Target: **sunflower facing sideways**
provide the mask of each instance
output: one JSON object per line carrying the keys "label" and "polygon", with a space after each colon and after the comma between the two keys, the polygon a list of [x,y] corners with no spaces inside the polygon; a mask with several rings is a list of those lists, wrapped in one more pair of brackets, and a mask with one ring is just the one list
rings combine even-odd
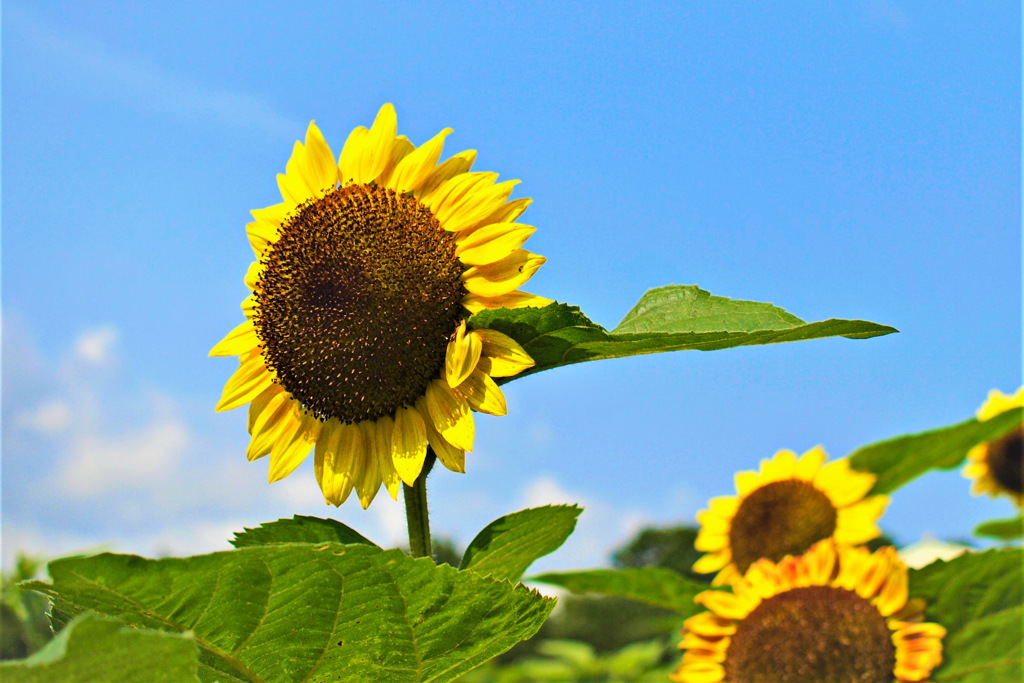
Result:
{"label": "sunflower facing sideways", "polygon": [[246,319],[213,348],[211,356],[239,356],[240,366],[226,384],[217,411],[249,405],[249,460],[270,454],[269,481],[286,477],[314,450],[315,474],[327,503],[341,505],[355,488],[362,507],[368,507],[382,484],[395,499],[401,482],[412,486],[424,467],[428,445],[447,468],[463,473],[465,452],[474,449],[474,411],[505,415],[505,399],[492,377],[513,376],[534,364],[517,342],[493,330],[467,328],[470,314],[487,308],[545,306],[551,301],[519,290],[546,259],[521,248],[535,228],[515,222],[531,200],[508,200],[516,181],[496,182],[497,173],[470,172],[476,152],[466,150],[438,164],[448,127],[418,148],[398,134],[394,107],[382,106],[371,128],[355,128],[337,160],[315,124],[309,126],[304,143],[296,142],[284,174],[277,175],[283,202],[255,211],[246,231],[256,257],[244,279],[252,294],[241,303]]}
{"label": "sunflower facing sideways", "polygon": [[828,540],[817,543],[802,557],[787,556],[777,563],[764,559],[752,564],[743,577],[732,584],[732,592],[713,590],[698,594],[694,601],[709,609],[686,620],[679,648],[685,651],[680,665],[670,676],[679,683],[766,683],[923,681],[942,660],[942,639],[947,631],[940,625],[923,621],[923,601],[908,598],[908,571],[892,547],[884,547],[871,554],[867,549],[842,546]]}
{"label": "sunflower facing sideways", "polygon": [[[1024,424],[999,438],[980,444],[969,451],[967,456],[968,462],[962,474],[974,482],[971,491],[972,495],[1009,496],[1019,508],[1024,506],[1024,444]],[[1024,407],[1024,386],[1009,397],[998,390],[992,390],[987,399],[977,413],[977,420],[984,422],[1013,408]]]}
{"label": "sunflower facing sideways", "polygon": [[708,509],[699,511],[696,518],[701,527],[695,542],[695,549],[707,553],[693,565],[694,571],[701,573],[718,572],[712,585],[727,584],[738,578],[758,559],[780,560],[787,555],[799,555],[821,540],[831,538],[842,544],[857,545],[878,537],[880,533],[877,522],[888,504],[888,497],[879,495],[865,498],[877,479],[873,474],[853,471],[845,458],[826,464],[827,455],[819,445],[798,457],[792,451],[780,450],[773,458],[762,460],[759,472],[747,471],[737,473],[735,477],[737,495],[711,499]]}

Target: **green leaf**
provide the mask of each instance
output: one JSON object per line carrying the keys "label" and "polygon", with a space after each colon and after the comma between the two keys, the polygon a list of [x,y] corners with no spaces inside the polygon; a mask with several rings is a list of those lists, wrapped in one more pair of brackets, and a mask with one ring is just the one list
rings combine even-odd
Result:
{"label": "green leaf", "polygon": [[115,617],[132,626],[174,632],[191,631],[200,650],[199,674],[203,681],[450,681],[536,633],[555,603],[527,588],[436,565],[428,558],[413,559],[398,550],[385,550],[365,544],[343,545],[330,543],[255,546],[195,557],[151,560],[133,556],[108,554],[50,562],[49,569],[53,583],[31,582],[28,587],[52,596],[56,623],[87,609]]}
{"label": "green leaf", "polygon": [[322,543],[329,542],[345,544],[361,543],[371,545],[375,545],[356,531],[339,521],[308,516],[296,515],[290,519],[284,518],[263,524],[255,528],[246,528],[241,532],[236,532],[235,537],[231,542],[236,548],[285,543]]}
{"label": "green leaf", "polygon": [[75,618],[42,649],[28,659],[0,663],[0,678],[7,683],[48,683],[54,681],[65,683],[93,683],[97,681],[116,681],[126,683],[180,683],[184,681],[197,681],[197,648],[190,634],[171,634],[159,631],[133,629],[118,621],[87,614]]}
{"label": "green leaf", "polygon": [[1016,680],[1024,663],[1022,648],[1024,632],[1021,610],[1024,597],[1024,551],[1020,548],[1004,548],[978,553],[967,553],[948,561],[939,561],[910,573],[910,595],[926,599],[926,620],[941,624],[948,630],[944,643],[944,662],[934,675],[935,680],[980,683],[1005,680]]}
{"label": "green leaf", "polygon": [[491,523],[478,534],[469,545],[460,564],[461,569],[497,579],[506,579],[513,582],[518,581],[529,566],[539,558],[552,552],[561,546],[575,528],[576,520],[582,509],[575,506],[557,505],[523,510],[500,518]]}
{"label": "green leaf", "polygon": [[977,526],[974,530],[974,535],[1005,540],[1014,540],[1024,536],[1024,517],[1019,516],[1012,518],[988,521]]}
{"label": "green leaf", "polygon": [[708,590],[708,586],[689,579],[672,570],[656,567],[643,567],[618,570],[600,569],[576,572],[548,573],[528,578],[529,581],[552,584],[566,588],[574,593],[596,593],[627,598],[674,610],[685,616],[691,615],[701,610],[692,601],[698,593]]}
{"label": "green leaf", "polygon": [[852,467],[874,473],[878,478],[872,491],[873,495],[888,493],[932,469],[951,469],[961,465],[970,449],[979,444],[999,438],[1019,426],[1024,418],[1024,409],[1014,408],[982,422],[972,418],[955,425],[912,435],[903,436],[862,447],[850,455],[850,463]]}
{"label": "green leaf", "polygon": [[696,286],[673,285],[649,290],[611,333],[590,320],[576,307],[555,303],[542,308],[496,309],[479,312],[470,319],[471,327],[495,329],[515,339],[534,358],[535,366],[514,377],[501,380],[505,382],[548,369],[580,362],[680,350],[716,350],[748,345],[759,345],[831,337],[866,338],[897,332],[894,328],[865,321],[833,319],[809,324],[771,304],[730,299],[714,296]]}

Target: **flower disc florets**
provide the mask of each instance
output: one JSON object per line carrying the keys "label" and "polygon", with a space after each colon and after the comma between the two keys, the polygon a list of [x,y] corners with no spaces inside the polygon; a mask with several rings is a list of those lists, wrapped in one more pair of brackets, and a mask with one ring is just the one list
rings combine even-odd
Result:
{"label": "flower disc florets", "polygon": [[414,404],[444,365],[447,343],[459,324],[466,291],[460,277],[465,267],[456,259],[454,235],[443,230],[432,213],[413,198],[375,185],[353,185],[328,192],[322,198],[306,201],[282,227],[280,238],[262,257],[263,273],[256,289],[255,329],[264,346],[267,363],[290,393],[322,421],[333,417],[348,424],[395,414],[396,409]]}

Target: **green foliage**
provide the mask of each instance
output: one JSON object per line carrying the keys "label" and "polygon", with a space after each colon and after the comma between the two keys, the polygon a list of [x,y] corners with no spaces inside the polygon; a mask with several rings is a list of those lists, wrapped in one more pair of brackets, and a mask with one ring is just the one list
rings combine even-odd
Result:
{"label": "green foliage", "polygon": [[347,544],[358,543],[376,545],[343,523],[330,519],[326,519],[309,516],[296,515],[290,519],[283,518],[235,533],[235,538],[230,542],[237,548],[284,543],[336,543]]}
{"label": "green foliage", "polygon": [[585,571],[544,574],[528,578],[532,582],[547,583],[563,587],[575,593],[596,593],[622,597],[673,610],[686,617],[699,611],[693,603],[694,596],[708,588],[706,584],[689,579],[672,570],[656,567],[643,567],[618,570],[600,569]]}
{"label": "green foliage", "polygon": [[771,304],[715,297],[698,287],[673,285],[649,290],[615,329],[609,332],[589,319],[576,307],[557,303],[541,308],[497,309],[483,311],[470,318],[470,325],[498,330],[518,341],[535,361],[536,366],[506,381],[552,368],[575,363],[678,350],[712,350],[840,336],[851,338],[867,338],[897,332],[894,328],[865,321],[833,319],[809,324]]}
{"label": "green foliage", "polygon": [[563,639],[546,639],[537,646],[538,657],[530,657],[504,667],[491,666],[480,669],[461,679],[463,683],[565,683],[570,681],[580,683],[629,683],[658,680],[665,680],[670,667],[665,664],[666,647],[660,639],[656,639],[633,643],[611,653],[599,654],[588,643]]}
{"label": "green foliage", "polygon": [[496,579],[518,581],[529,566],[537,559],[552,552],[561,546],[575,528],[576,519],[582,510],[575,506],[557,505],[523,510],[495,520],[481,531],[468,546],[461,563],[461,569]]}
{"label": "green foliage", "polygon": [[692,572],[692,565],[704,554],[694,548],[694,544],[699,531],[697,528],[681,526],[661,529],[655,528],[645,528],[628,544],[614,552],[612,557],[613,565],[619,568],[656,566],[674,570],[694,581],[701,583],[710,583],[711,576]]}
{"label": "green foliage", "polygon": [[428,558],[412,559],[396,549],[387,551],[365,544],[290,544],[284,543],[180,559],[151,560],[133,556],[105,554],[87,558],[58,560],[49,564],[53,584],[33,582],[28,587],[52,596],[56,623],[88,610],[114,617],[133,627],[177,633],[191,631],[199,648],[199,678],[208,681],[326,681],[331,680],[422,681],[449,681],[536,633],[555,603],[526,588],[434,564]]}
{"label": "green foliage", "polygon": [[947,562],[938,561],[922,569],[911,572],[910,581],[911,596],[927,600],[927,619],[940,624],[948,630],[944,642],[944,663],[933,675],[938,682],[979,683],[1019,680],[1024,666],[1024,614],[1021,607],[1024,596],[1024,550],[1017,548],[1005,548],[981,553],[967,553]]}
{"label": "green foliage", "polygon": [[44,564],[39,560],[19,554],[13,571],[0,575],[0,660],[17,659],[24,658],[42,648],[53,636],[48,619],[45,613],[48,607],[47,599],[37,593],[21,589],[19,583],[36,577]]}
{"label": "green foliage", "polygon": [[1024,417],[1024,408],[1014,408],[983,422],[974,419],[970,419],[955,425],[912,435],[903,436],[862,447],[850,455],[850,463],[854,468],[875,473],[878,478],[871,493],[876,494],[889,493],[932,469],[951,469],[961,465],[970,449],[979,444],[996,439],[1019,427]]}
{"label": "green foliage", "polygon": [[7,683],[49,683],[56,680],[65,683],[93,683],[97,681],[117,681],[123,683],[180,683],[200,680],[197,676],[197,649],[191,635],[131,628],[116,620],[86,614],[75,618],[41,650],[27,660],[0,663],[0,677]]}
{"label": "green foliage", "polygon": [[1024,517],[1018,516],[1012,518],[988,521],[977,526],[974,530],[974,535],[1009,541],[1021,538],[1024,534]]}

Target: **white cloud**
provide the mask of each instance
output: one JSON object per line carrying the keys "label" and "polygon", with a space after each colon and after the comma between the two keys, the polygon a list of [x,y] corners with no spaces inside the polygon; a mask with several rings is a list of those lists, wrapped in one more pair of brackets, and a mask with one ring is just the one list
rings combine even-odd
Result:
{"label": "white cloud", "polygon": [[72,417],[71,408],[65,400],[55,399],[41,404],[34,410],[20,413],[15,420],[17,424],[41,433],[58,434],[66,430],[71,422]]}
{"label": "white cloud", "polygon": [[84,332],[79,336],[74,345],[74,352],[77,359],[96,365],[108,363],[112,359],[113,349],[118,337],[118,331],[113,326],[107,326]]}

